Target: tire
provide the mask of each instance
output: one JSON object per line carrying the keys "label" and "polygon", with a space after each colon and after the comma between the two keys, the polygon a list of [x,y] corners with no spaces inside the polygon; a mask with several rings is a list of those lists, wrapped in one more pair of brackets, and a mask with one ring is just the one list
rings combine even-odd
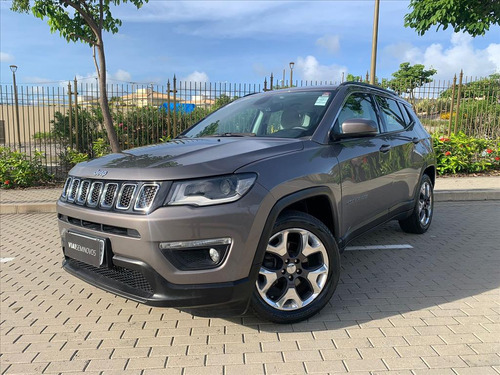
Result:
{"label": "tire", "polygon": [[433,206],[434,202],[433,195],[433,185],[429,175],[424,174],[420,180],[418,196],[412,214],[407,218],[398,222],[403,231],[408,233],[423,234],[428,230],[431,224],[433,213]]}
{"label": "tire", "polygon": [[278,217],[272,231],[251,299],[251,304],[256,315],[264,319],[277,323],[292,323],[304,320],[312,316],[321,310],[331,298],[337,286],[340,273],[340,257],[338,247],[334,238],[330,231],[322,222],[311,215],[296,211],[288,211]]}

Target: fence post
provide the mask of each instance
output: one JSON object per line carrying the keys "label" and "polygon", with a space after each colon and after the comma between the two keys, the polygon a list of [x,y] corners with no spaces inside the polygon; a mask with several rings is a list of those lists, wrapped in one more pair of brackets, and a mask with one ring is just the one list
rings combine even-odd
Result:
{"label": "fence post", "polygon": [[170,103],[171,98],[170,97],[171,90],[170,88],[171,86],[170,81],[168,78],[167,85],[167,104],[168,102],[167,111],[167,128],[168,136],[171,137],[171,124]]}
{"label": "fence post", "polygon": [[78,151],[79,149],[79,132],[78,113],[78,92],[77,83],[77,79],[75,76],[74,81],[74,88],[75,108],[75,128],[76,134],[75,132],[76,138],[76,147]]}
{"label": "fence post", "polygon": [[72,96],[71,83],[72,82],[68,81],[68,102],[69,108],[68,112],[69,126],[69,135],[71,148],[73,148],[73,144],[72,133],[73,129],[72,128]]}
{"label": "fence post", "polygon": [[454,131],[455,135],[457,132],[458,120],[460,108],[461,98],[462,81],[463,77],[463,70],[461,70],[459,77],[459,82],[458,91],[456,116],[455,118]]}
{"label": "fence post", "polygon": [[453,114],[454,106],[454,102],[456,83],[456,78],[457,80],[456,74],[454,75],[452,91],[451,104],[449,121],[448,128],[448,138],[451,134],[451,130]]}
{"label": "fence post", "polygon": [[176,113],[176,94],[177,90],[176,89],[176,84],[177,80],[175,75],[174,74],[173,81],[173,100],[174,104],[173,113],[173,129],[174,139],[177,135],[177,125],[176,120],[177,122]]}
{"label": "fence post", "polygon": [[13,76],[14,95],[15,105],[15,110],[17,130],[17,138],[19,150],[20,153],[21,151],[21,141],[20,130],[19,109],[18,91],[17,88],[16,77],[15,73],[17,69],[18,68],[11,64],[11,68]]}

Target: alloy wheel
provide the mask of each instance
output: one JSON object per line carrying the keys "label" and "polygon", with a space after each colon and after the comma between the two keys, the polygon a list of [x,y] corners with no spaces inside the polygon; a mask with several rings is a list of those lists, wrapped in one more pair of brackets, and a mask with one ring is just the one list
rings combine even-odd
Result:
{"label": "alloy wheel", "polygon": [[328,254],[325,246],[316,235],[307,230],[299,228],[290,228],[278,232],[270,238],[256,284],[258,292],[263,300],[270,306],[278,310],[291,311],[298,310],[312,303],[322,291],[327,283],[329,268]]}
{"label": "alloy wheel", "polygon": [[421,187],[419,196],[418,211],[420,224],[424,227],[428,224],[432,216],[432,188],[429,182],[424,181]]}

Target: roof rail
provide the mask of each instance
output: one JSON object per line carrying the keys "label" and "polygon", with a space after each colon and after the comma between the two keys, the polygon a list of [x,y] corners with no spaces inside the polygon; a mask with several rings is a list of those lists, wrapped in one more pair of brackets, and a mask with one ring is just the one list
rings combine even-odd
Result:
{"label": "roof rail", "polygon": [[398,96],[398,94],[393,90],[380,87],[380,86],[367,83],[363,82],[351,81],[345,81],[338,85],[340,86],[344,86],[353,85],[357,86],[368,87],[374,89],[376,89],[382,91]]}

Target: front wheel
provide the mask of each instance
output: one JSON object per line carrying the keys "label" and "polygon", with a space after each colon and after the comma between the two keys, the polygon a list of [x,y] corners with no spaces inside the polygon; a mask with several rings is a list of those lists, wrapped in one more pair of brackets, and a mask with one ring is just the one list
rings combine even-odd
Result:
{"label": "front wheel", "polygon": [[338,283],[340,271],[340,257],[337,245],[330,231],[321,221],[310,215],[301,212],[291,211],[285,213],[278,218],[273,228],[259,273],[252,298],[252,306],[257,315],[267,320],[279,323],[292,323],[306,319],[319,312],[330,299]]}
{"label": "front wheel", "polygon": [[404,232],[421,234],[426,232],[430,226],[432,220],[434,199],[433,198],[433,185],[429,175],[424,174],[420,182],[419,193],[413,212],[408,218],[399,221],[399,225]]}

